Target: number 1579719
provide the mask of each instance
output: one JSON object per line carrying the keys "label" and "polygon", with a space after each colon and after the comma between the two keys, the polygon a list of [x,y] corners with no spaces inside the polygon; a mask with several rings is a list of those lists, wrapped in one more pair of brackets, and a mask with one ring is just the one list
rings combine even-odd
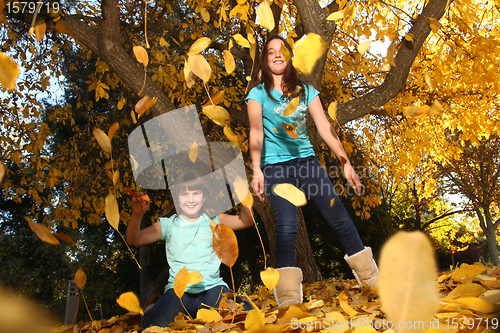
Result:
{"label": "number 1579719", "polygon": [[60,9],[59,2],[47,2],[37,1],[39,2],[31,1],[12,1],[5,4],[5,9],[10,15],[11,13],[15,14],[19,13],[24,14],[33,14],[42,10],[46,9],[47,13],[51,11],[57,13]]}

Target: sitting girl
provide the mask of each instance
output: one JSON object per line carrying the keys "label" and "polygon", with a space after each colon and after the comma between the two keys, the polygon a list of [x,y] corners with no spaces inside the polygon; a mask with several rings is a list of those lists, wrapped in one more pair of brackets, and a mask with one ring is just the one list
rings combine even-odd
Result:
{"label": "sitting girl", "polygon": [[[205,307],[218,307],[222,293],[230,292],[227,285],[220,276],[220,268],[221,262],[213,249],[212,232],[209,222],[222,223],[234,230],[250,227],[253,223],[250,210],[242,205],[240,215],[214,214],[212,209],[210,192],[202,177],[193,171],[186,171],[179,176],[174,185],[172,193],[179,215],[175,214],[168,218],[159,218],[158,222],[144,229],[140,230],[140,225],[143,215],[149,208],[149,202],[145,202],[141,198],[133,197],[132,202],[133,212],[126,231],[127,242],[131,245],[145,245],[161,240],[166,240],[166,253],[170,276],[163,295],[151,308],[146,310],[142,319],[142,328],[146,329],[150,325],[164,327],[170,324],[179,312],[187,313],[195,319],[198,309]],[[187,287],[181,302],[174,291],[173,286],[176,275],[185,266],[189,272],[196,270],[201,273],[203,278],[201,282]]]}

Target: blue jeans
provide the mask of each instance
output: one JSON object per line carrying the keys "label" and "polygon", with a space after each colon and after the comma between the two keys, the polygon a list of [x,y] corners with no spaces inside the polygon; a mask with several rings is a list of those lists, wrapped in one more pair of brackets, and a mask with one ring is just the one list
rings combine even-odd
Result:
{"label": "blue jeans", "polygon": [[[196,318],[196,315],[199,309],[203,308],[218,307],[224,293],[231,292],[226,286],[220,285],[200,293],[194,294],[185,292],[182,298],[183,307],[177,295],[175,294],[174,289],[167,290],[161,298],[155,303],[153,307],[144,313],[141,320],[142,329],[145,329],[151,326],[165,327],[174,321],[174,319],[180,312],[186,314],[186,309],[192,318]],[[252,308],[249,302],[245,299],[244,304],[244,309],[249,310]],[[240,303],[244,301],[238,295],[237,302]]]}
{"label": "blue jeans", "polygon": [[[293,204],[277,195],[272,190],[275,185],[283,183],[290,183],[305,193],[307,199],[314,202],[327,222],[338,234],[342,245],[347,254],[351,255],[363,250],[364,246],[348,213],[338,196],[332,183],[315,155],[304,158],[299,158],[280,163],[267,165],[263,169],[265,184],[265,192],[270,201],[276,219],[275,232],[275,251],[277,267],[295,267],[295,242],[298,226],[296,208]],[[330,204],[333,198],[333,205]]]}

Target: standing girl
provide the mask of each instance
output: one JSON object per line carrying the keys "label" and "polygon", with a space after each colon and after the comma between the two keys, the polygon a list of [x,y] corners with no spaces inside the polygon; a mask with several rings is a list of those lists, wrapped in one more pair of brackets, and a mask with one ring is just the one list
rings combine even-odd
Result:
{"label": "standing girl", "polygon": [[[210,192],[202,178],[196,172],[188,171],[181,174],[176,181],[172,193],[179,216],[175,214],[169,218],[160,218],[157,223],[141,230],[140,225],[143,215],[149,208],[149,203],[134,197],[132,201],[133,212],[126,231],[127,241],[130,245],[145,245],[161,240],[166,240],[166,252],[170,275],[166,286],[164,295],[157,301],[151,309],[146,309],[141,324],[143,330],[152,325],[164,327],[171,323],[179,312],[186,313],[185,308],[193,319],[200,308],[217,307],[222,297],[222,293],[231,292],[220,276],[220,268],[221,262],[213,249],[212,232],[209,222],[222,223],[234,230],[246,228],[253,224],[250,210],[242,205],[240,215],[214,214],[212,209]],[[203,278],[201,282],[188,286],[182,298],[182,304],[174,291],[173,286],[176,275],[185,266],[189,272],[195,270],[200,272]]]}
{"label": "standing girl", "polygon": [[[264,200],[264,191],[269,199],[276,219],[275,240],[276,265],[280,272],[280,279],[274,291],[278,305],[287,305],[302,302],[302,271],[295,266],[295,242],[298,226],[296,208],[293,204],[277,195],[273,191],[274,186],[281,183],[290,183],[304,192],[308,198],[313,200],[331,227],[335,229],[347,254],[345,258],[352,270],[359,284],[365,283],[370,286],[377,286],[378,270],[373,258],[371,249],[364,246],[350,217],[315,154],[306,132],[306,116],[309,111],[321,137],[342,163],[344,174],[350,184],[359,195],[361,191],[361,183],[348,158],[334,129],[326,118],[317,90],[301,80],[291,62],[284,59],[281,47],[286,47],[292,55],[292,49],[285,39],[276,35],[269,38],[265,44],[260,58],[261,72],[251,81],[252,88],[247,96],[248,112],[250,127],[250,152],[253,170],[252,188],[259,199]],[[300,102],[294,113],[287,116],[282,115],[290,100],[300,95]],[[288,134],[293,127],[287,124],[292,124],[296,131],[295,139]]]}

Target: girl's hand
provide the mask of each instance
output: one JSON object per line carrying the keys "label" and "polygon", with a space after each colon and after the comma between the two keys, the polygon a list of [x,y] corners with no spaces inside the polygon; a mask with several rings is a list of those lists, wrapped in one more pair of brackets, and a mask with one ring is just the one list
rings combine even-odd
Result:
{"label": "girl's hand", "polygon": [[264,189],[264,176],[260,168],[258,169],[254,169],[251,184],[252,188],[254,192],[261,202],[265,201],[264,200],[264,195],[263,197]]}
{"label": "girl's hand", "polygon": [[355,171],[352,165],[351,166],[350,162],[344,164],[344,174],[351,187],[353,188],[358,195],[361,195],[362,187],[359,177]]}
{"label": "girl's hand", "polygon": [[[149,208],[150,206],[150,202],[146,201],[145,201],[139,197],[134,197],[133,196],[132,201],[133,214],[140,215],[142,216]],[[143,191],[138,194],[140,195],[144,195]]]}

